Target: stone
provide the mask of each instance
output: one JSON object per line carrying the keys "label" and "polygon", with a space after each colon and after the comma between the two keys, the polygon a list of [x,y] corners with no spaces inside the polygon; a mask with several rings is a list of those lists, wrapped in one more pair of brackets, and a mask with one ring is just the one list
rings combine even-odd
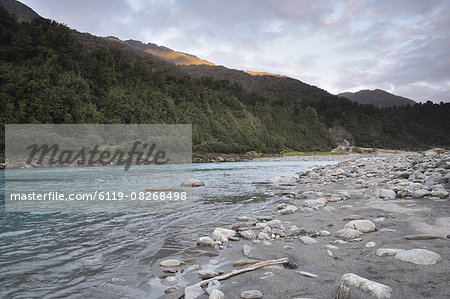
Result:
{"label": "stone", "polygon": [[327,250],[336,250],[340,249],[336,246],[329,244],[325,245],[322,247]]}
{"label": "stone", "polygon": [[449,192],[448,192],[444,190],[433,190],[430,195],[434,197],[438,197],[442,199],[447,197],[449,196]]}
{"label": "stone", "polygon": [[344,205],[339,208],[341,209],[351,209],[354,207],[351,205]]}
{"label": "stone", "polygon": [[329,236],[332,234],[328,231],[326,230],[322,230],[318,232],[317,235],[318,236]]}
{"label": "stone", "polygon": [[310,207],[324,207],[325,205],[325,203],[321,201],[317,200],[304,200],[302,203],[303,206]]}
{"label": "stone", "polygon": [[383,217],[378,217],[374,219],[373,218],[373,222],[382,222],[387,218]]}
{"label": "stone", "polygon": [[381,257],[390,256],[394,256],[399,252],[404,250],[402,249],[395,249],[385,248],[381,248],[376,251],[376,255]]}
{"label": "stone", "polygon": [[263,245],[268,246],[272,245],[272,243],[268,241],[263,241]]}
{"label": "stone", "polygon": [[268,215],[264,215],[260,216],[257,216],[257,220],[260,221],[269,221],[273,219],[275,217]]}
{"label": "stone", "polygon": [[365,247],[369,248],[377,246],[376,245],[376,243],[372,241],[367,243],[366,242]]}
{"label": "stone", "polygon": [[372,232],[376,230],[376,226],[375,225],[372,221],[368,220],[355,220],[351,221],[344,226],[344,228],[350,228],[355,229],[363,233],[365,233]]}
{"label": "stone", "polygon": [[435,264],[441,261],[441,257],[437,253],[424,249],[413,249],[409,250],[403,250],[398,252],[395,256],[396,259],[420,265],[430,265]]}
{"label": "stone", "polygon": [[261,291],[257,290],[248,290],[250,291],[245,291],[241,292],[240,297],[244,299],[258,299],[263,297],[263,295]]}
{"label": "stone", "polygon": [[319,198],[316,200],[323,202],[325,205],[328,204],[328,199],[326,198]]}
{"label": "stone", "polygon": [[317,242],[316,240],[308,236],[303,236],[299,237],[299,239],[302,243],[310,245],[311,244],[316,244]]}
{"label": "stone", "polygon": [[272,272],[265,272],[263,276],[259,277],[260,279],[264,280],[274,276],[276,275]]}
{"label": "stone", "polygon": [[295,248],[293,246],[287,245],[283,247],[285,248],[283,249],[288,250],[292,250]]}
{"label": "stone", "polygon": [[249,218],[245,216],[240,216],[242,217],[238,217],[237,216],[236,221],[241,222],[245,222],[249,221]]}
{"label": "stone", "polygon": [[267,227],[268,226],[272,228],[272,229],[279,228],[281,225],[281,221],[276,219],[274,220],[272,220],[265,223]]}
{"label": "stone", "polygon": [[217,289],[216,289],[212,291],[209,297],[209,299],[223,299],[225,298],[225,294],[221,291]]}
{"label": "stone", "polygon": [[218,274],[218,273],[214,271],[208,270],[200,270],[199,272],[198,270],[199,277],[202,279],[207,279],[212,278],[219,275]]}
{"label": "stone", "polygon": [[186,287],[184,291],[184,298],[187,299],[194,299],[204,294],[205,293],[201,287],[199,285],[195,284],[194,285]]}
{"label": "stone", "polygon": [[249,245],[243,245],[243,252],[245,256],[248,256],[250,253],[252,249]]}
{"label": "stone", "polygon": [[331,251],[327,249],[326,252],[330,257],[333,257],[333,255],[332,251]]}
{"label": "stone", "polygon": [[173,276],[169,276],[167,277],[162,280],[162,284],[167,285],[169,286],[174,285],[178,282],[176,278]]}
{"label": "stone", "polygon": [[349,286],[352,287],[358,288],[367,293],[380,299],[383,298],[390,298],[392,290],[389,286],[369,280],[352,273],[345,273],[340,279]]}
{"label": "stone", "polygon": [[347,239],[353,239],[358,237],[362,235],[362,234],[363,233],[358,230],[350,228],[343,228],[345,229],[338,230],[335,234],[336,237]]}
{"label": "stone", "polygon": [[427,234],[422,234],[420,235],[408,235],[404,237],[405,239],[410,240],[425,240],[436,239],[440,237],[438,236]]}
{"label": "stone", "polygon": [[292,226],[288,232],[288,236],[290,237],[294,237],[298,236],[305,235],[307,234],[307,230],[303,228],[298,228],[295,226]]}
{"label": "stone", "polygon": [[258,235],[258,239],[263,240],[269,240],[270,238],[270,237],[267,233],[263,232],[260,232]]}
{"label": "stone", "polygon": [[167,259],[169,260],[164,260],[160,262],[160,266],[167,267],[175,267],[180,266],[185,263],[181,261],[176,259]]}
{"label": "stone", "polygon": [[188,179],[184,181],[181,185],[181,186],[186,187],[196,187],[205,186],[205,184],[201,181],[197,179],[195,179],[191,178],[193,179]]}
{"label": "stone", "polygon": [[331,212],[337,210],[333,207],[329,206],[326,206],[322,209],[327,212]]}
{"label": "stone", "polygon": [[318,275],[305,271],[297,271],[295,272],[303,276],[312,278],[316,278],[317,276]]}
{"label": "stone", "polygon": [[412,197],[415,198],[422,198],[426,196],[430,195],[430,191],[424,189],[421,189],[417,190],[412,193]]}
{"label": "stone", "polygon": [[343,221],[359,220],[364,219],[364,217],[360,215],[349,215],[345,217],[344,216]]}
{"label": "stone", "polygon": [[202,246],[207,246],[215,248],[219,248],[218,247],[220,244],[220,242],[217,242],[213,240],[209,237],[200,237],[197,241],[197,245]]}
{"label": "stone", "polygon": [[298,210],[298,208],[296,206],[292,205],[287,205],[286,207],[281,210],[279,210],[279,213],[283,215],[285,215],[292,214]]}
{"label": "stone", "polygon": [[222,228],[216,228],[212,234],[212,239],[216,241],[224,242],[228,242],[228,238],[236,235],[236,231],[228,229]]}
{"label": "stone", "polygon": [[211,294],[214,290],[218,289],[222,286],[221,285],[220,281],[216,280],[211,280],[213,281],[208,282],[208,284],[205,290],[207,294]]}
{"label": "stone", "polygon": [[388,189],[380,189],[378,192],[378,196],[381,198],[391,199],[395,199],[396,197],[396,192],[392,190]]}

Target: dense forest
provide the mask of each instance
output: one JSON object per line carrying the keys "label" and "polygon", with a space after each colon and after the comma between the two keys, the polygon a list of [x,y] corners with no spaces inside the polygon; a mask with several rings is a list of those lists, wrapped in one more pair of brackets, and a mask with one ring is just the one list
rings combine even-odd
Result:
{"label": "dense forest", "polygon": [[0,7],[0,76],[2,109],[0,119],[3,134],[4,123],[188,123],[193,125],[193,149],[195,153],[245,153],[251,151],[266,153],[277,153],[284,150],[313,151],[324,151],[332,149],[335,145],[328,129],[339,124],[352,134],[354,143],[359,146],[404,149],[421,149],[433,146],[450,146],[450,104],[437,104],[429,103],[399,108],[380,109],[370,105],[362,106],[306,84],[304,90],[293,89],[287,84],[277,84],[269,80],[258,89],[229,79],[206,76],[193,76],[183,69],[123,43],[76,32],[57,22],[44,19],[36,19],[30,22],[18,22],[14,16]]}

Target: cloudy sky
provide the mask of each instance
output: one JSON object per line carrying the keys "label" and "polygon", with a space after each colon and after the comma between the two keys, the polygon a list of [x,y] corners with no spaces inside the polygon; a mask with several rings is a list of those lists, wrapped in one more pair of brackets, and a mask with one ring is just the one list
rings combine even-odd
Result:
{"label": "cloudy sky", "polygon": [[79,0],[22,0],[43,17],[54,19],[80,31],[102,36],[112,35],[124,39],[134,39],[166,46],[175,50],[189,53],[218,64],[231,68],[277,73],[293,77],[335,93],[379,88],[418,101],[450,101],[450,0],[346,0],[342,1],[300,0]]}

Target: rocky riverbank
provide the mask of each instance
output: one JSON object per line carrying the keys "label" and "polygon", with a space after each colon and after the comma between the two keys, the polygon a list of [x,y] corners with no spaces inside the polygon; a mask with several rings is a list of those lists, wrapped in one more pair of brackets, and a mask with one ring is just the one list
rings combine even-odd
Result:
{"label": "rocky riverbank", "polygon": [[[350,298],[450,298],[450,291],[448,287],[450,227],[449,189],[450,185],[450,152],[439,154],[432,151],[424,154],[413,153],[387,154],[346,160],[334,165],[321,167],[300,174],[295,178],[280,178],[275,183],[279,191],[274,192],[274,197],[278,198],[273,207],[273,213],[266,215],[255,215],[250,211],[242,211],[231,227],[211,229],[211,235],[202,237],[197,240],[200,258],[193,260],[181,256],[175,261],[159,261],[155,267],[166,290],[165,298],[240,298],[335,298],[338,293],[344,298],[351,292]],[[201,281],[266,261],[275,260],[288,257],[289,263],[270,265],[220,280],[214,280],[200,287]]]}

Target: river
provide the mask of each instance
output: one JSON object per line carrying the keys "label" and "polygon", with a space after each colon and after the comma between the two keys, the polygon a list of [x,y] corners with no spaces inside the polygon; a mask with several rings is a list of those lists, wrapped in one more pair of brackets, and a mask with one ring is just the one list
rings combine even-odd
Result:
{"label": "river", "polygon": [[[2,183],[0,194],[2,207],[0,214],[0,298],[71,298],[106,298],[153,298],[161,292],[162,286],[157,283],[152,270],[152,262],[163,257],[176,256],[198,256],[202,253],[194,245],[199,236],[210,235],[215,227],[226,227],[235,222],[236,216],[254,214],[272,214],[275,187],[271,185],[258,185],[251,182],[266,180],[279,176],[295,177],[297,172],[313,168],[315,166],[336,163],[336,161],[286,161],[284,162],[242,162],[193,164],[193,176],[203,181],[206,186],[194,189],[190,195],[191,208],[172,212],[168,205],[165,213],[156,213],[152,210],[136,212],[94,213],[46,213],[40,212],[6,213],[4,207],[5,188]],[[114,167],[102,167],[102,172],[111,173],[110,179],[116,187],[127,189],[136,184],[146,184],[142,176],[132,181],[128,178],[124,180],[114,175],[118,170]],[[94,168],[75,168],[41,169],[40,172],[60,172],[61,176],[87,173]],[[3,183],[5,178],[5,171],[0,171],[0,178]],[[119,284],[108,283],[114,278],[119,278]],[[215,204],[204,204],[208,200]],[[89,180],[94,179],[89,176],[84,176]],[[48,182],[42,184],[53,184]]]}

